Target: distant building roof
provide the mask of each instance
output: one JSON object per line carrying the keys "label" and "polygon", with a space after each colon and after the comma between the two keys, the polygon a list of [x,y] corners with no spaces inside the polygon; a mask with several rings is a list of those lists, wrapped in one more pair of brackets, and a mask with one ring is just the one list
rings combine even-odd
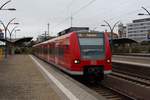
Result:
{"label": "distant building roof", "polygon": [[32,37],[23,37],[25,38],[21,38],[14,41],[15,44],[19,44],[24,42],[28,42],[32,40],[34,38]]}
{"label": "distant building roof", "polygon": [[139,19],[133,20],[133,23],[143,22],[148,21],[150,21],[150,18],[142,18],[144,19]]}
{"label": "distant building roof", "polygon": [[5,39],[7,40],[3,39],[0,39],[0,41],[7,42],[11,44],[20,44],[24,42],[28,42],[32,40],[34,38],[32,37],[22,37],[24,38],[12,39],[13,40]]}
{"label": "distant building roof", "polygon": [[122,38],[120,39],[113,39],[113,43],[115,44],[119,44],[132,43],[138,43],[136,41],[128,38]]}

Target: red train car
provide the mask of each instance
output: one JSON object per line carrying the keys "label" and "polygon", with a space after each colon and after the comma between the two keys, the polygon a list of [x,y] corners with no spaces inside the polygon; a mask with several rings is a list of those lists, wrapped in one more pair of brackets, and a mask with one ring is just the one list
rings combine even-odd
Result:
{"label": "red train car", "polygon": [[92,77],[102,79],[105,74],[107,74],[111,73],[112,69],[112,65],[111,58],[112,56],[109,41],[107,34],[108,33],[100,32],[78,31],[80,32],[71,32],[69,33],[55,38],[41,43],[33,46],[34,52],[35,55],[46,61],[55,65],[59,68],[68,73],[72,75],[82,75],[87,77],[90,78]]}

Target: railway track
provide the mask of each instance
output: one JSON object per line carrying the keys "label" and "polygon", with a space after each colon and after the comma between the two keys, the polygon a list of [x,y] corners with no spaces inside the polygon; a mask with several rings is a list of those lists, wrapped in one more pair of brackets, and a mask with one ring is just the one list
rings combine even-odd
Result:
{"label": "railway track", "polygon": [[112,68],[113,72],[112,75],[117,76],[118,76],[129,79],[131,81],[136,82],[143,85],[148,86],[150,86],[150,68],[148,67],[133,65],[118,63],[113,63],[113,70]]}
{"label": "railway track", "polygon": [[126,64],[113,62],[113,69],[111,69],[115,72],[119,72],[120,73],[129,75],[135,77],[141,78],[146,80],[150,80],[150,67],[139,66],[135,65]]}
{"label": "railway track", "polygon": [[[150,96],[149,94],[150,92],[150,68],[148,63],[145,63],[149,61],[149,58],[148,57],[146,58],[139,57],[137,60],[132,57],[134,62],[135,61],[138,63],[131,63],[130,65],[130,61],[129,63],[122,63],[119,61],[120,62],[114,61],[113,64],[113,72],[110,76],[109,74],[109,79],[113,82],[111,79],[115,79],[116,78],[117,80],[117,77],[119,81],[116,82],[117,85],[117,82],[120,82],[121,86],[120,88],[123,87],[128,87],[128,89],[125,88],[121,90],[125,90],[122,92],[126,93],[131,96],[138,100],[149,100]],[[143,63],[142,64],[138,64],[140,60],[138,59],[141,59]],[[119,58],[122,59],[123,61],[127,61],[124,58]],[[114,88],[118,89],[119,91],[119,88],[114,86]],[[113,86],[109,84],[107,80],[106,84],[107,82],[111,87]],[[130,91],[130,93],[127,93],[127,91]],[[126,85],[125,84],[125,83],[129,85],[128,86]],[[128,58],[127,60],[128,62],[129,60]],[[117,59],[119,59],[118,57]]]}
{"label": "railway track", "polygon": [[104,83],[98,82],[88,82],[79,78],[75,78],[75,80],[76,80],[92,90],[101,95],[105,97],[106,99],[111,100],[134,100],[134,98],[132,98],[132,97],[125,94],[115,89],[108,86]]}
{"label": "railway track", "polygon": [[146,53],[148,54],[144,53],[115,53],[114,55],[129,56],[133,56],[137,57],[135,56],[140,57],[150,57],[150,54]]}
{"label": "railway track", "polygon": [[[107,76],[110,78],[107,81],[103,82],[102,85],[103,86],[107,88],[108,89],[115,91],[115,94],[118,93],[117,95],[119,96],[119,98],[117,97],[118,99],[116,100],[149,100],[150,96],[149,97],[150,87],[150,81],[148,80],[143,79],[139,78],[126,75],[114,72],[113,71],[112,75]],[[110,79],[111,77],[111,80],[109,80]],[[118,95],[119,93],[120,95]],[[111,100],[113,100],[112,98]],[[106,97],[107,99],[107,96]]]}
{"label": "railway track", "polygon": [[109,87],[120,92],[122,94],[124,94],[128,96],[134,98],[132,99],[141,100],[149,100],[150,96],[149,94],[150,92],[150,80],[148,80],[141,78],[132,76],[125,74],[127,75],[118,72],[114,72],[110,75],[107,76],[109,77],[105,80],[103,84],[107,87]]}
{"label": "railway track", "polygon": [[140,77],[138,77],[135,75],[129,74],[124,72],[124,73],[121,71],[113,71],[112,74],[108,75],[104,81],[102,81],[102,83],[93,84],[93,83],[91,84],[86,82],[82,80],[82,81],[80,80],[81,83],[85,85],[91,89],[95,91],[99,94],[105,97],[109,100],[149,100],[150,96],[149,97],[150,89],[150,80],[145,79]]}
{"label": "railway track", "polygon": [[150,85],[150,80],[146,79],[141,76],[137,74],[130,73],[117,70],[114,70],[112,74],[114,76],[121,77],[119,78],[127,79],[129,81],[135,82],[135,83],[143,85],[149,87]]}
{"label": "railway track", "polygon": [[114,89],[101,84],[97,86],[92,85],[94,86],[87,85],[89,86],[87,87],[89,87],[93,90],[100,94],[101,95],[105,97],[109,100],[133,100],[135,99],[127,95],[122,93],[119,91]]}

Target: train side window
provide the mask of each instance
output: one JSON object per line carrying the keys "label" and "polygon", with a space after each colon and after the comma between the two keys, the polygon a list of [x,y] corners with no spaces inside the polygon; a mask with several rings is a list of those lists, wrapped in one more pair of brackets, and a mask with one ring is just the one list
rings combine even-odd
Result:
{"label": "train side window", "polygon": [[69,45],[65,45],[66,49],[69,49]]}
{"label": "train side window", "polygon": [[69,49],[69,43],[70,45],[69,39],[68,37],[65,42],[65,49]]}
{"label": "train side window", "polygon": [[59,54],[59,56],[64,56],[64,49],[60,47],[58,52]]}
{"label": "train side window", "polygon": [[69,48],[70,49],[69,46],[70,45],[65,45],[64,52],[65,54],[69,54],[69,50],[70,52]]}

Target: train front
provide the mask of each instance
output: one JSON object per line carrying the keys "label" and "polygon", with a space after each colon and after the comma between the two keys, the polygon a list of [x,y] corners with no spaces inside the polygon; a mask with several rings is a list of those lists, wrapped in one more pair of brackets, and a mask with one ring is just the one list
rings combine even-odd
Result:
{"label": "train front", "polygon": [[78,71],[83,72],[82,74],[87,78],[91,79],[93,78],[97,80],[98,79],[102,80],[103,79],[105,74],[109,74],[111,72],[112,68],[111,58],[112,56],[109,41],[107,34],[103,32],[78,32],[73,36],[75,41],[73,42],[74,46],[72,47],[73,55],[73,64],[72,69]]}

